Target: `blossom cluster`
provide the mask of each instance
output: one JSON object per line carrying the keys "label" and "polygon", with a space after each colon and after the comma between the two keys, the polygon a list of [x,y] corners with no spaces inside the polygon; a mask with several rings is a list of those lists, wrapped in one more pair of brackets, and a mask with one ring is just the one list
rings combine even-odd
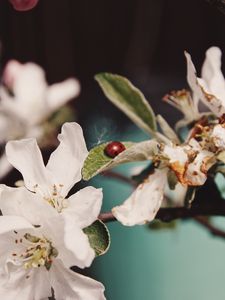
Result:
{"label": "blossom cluster", "polygon": [[1,144],[6,143],[5,152],[1,159],[1,164],[7,166],[1,175],[5,175],[8,168],[15,167],[23,175],[23,184],[19,187],[10,187],[0,184],[0,209],[2,214],[0,218],[0,275],[1,279],[0,292],[0,298],[7,300],[17,299],[30,300],[47,299],[52,296],[56,299],[104,300],[104,288],[101,283],[72,271],[71,267],[85,268],[90,266],[95,256],[95,252],[84,229],[96,221],[100,212],[102,201],[102,190],[87,186],[76,193],[67,196],[72,187],[81,180],[81,170],[84,161],[88,154],[81,127],[76,122],[66,123],[62,126],[62,132],[58,136],[59,144],[57,148],[51,155],[45,167],[41,152],[38,146],[36,139],[40,140],[45,134],[43,122],[68,101],[78,95],[80,89],[78,81],[74,79],[69,79],[61,83],[55,84],[49,87],[46,82],[43,70],[35,64],[29,63],[23,65],[16,61],[10,61],[5,68],[3,75],[3,83],[0,88],[0,96]]}
{"label": "blossom cluster", "polygon": [[[77,270],[89,267],[96,256],[105,253],[108,249],[110,240],[106,226],[99,218],[103,197],[102,189],[87,186],[74,194],[70,191],[81,179],[88,180],[97,174],[121,164],[135,161],[148,161],[148,167],[136,175],[137,182],[135,190],[121,205],[112,208],[110,215],[126,226],[141,225],[154,220],[160,207],[177,206],[189,207],[194,199],[196,188],[205,184],[210,175],[213,179],[219,171],[225,174],[225,80],[221,70],[221,50],[217,47],[212,47],[207,50],[200,77],[199,78],[189,53],[185,52],[187,67],[187,81],[190,88],[169,92],[163,99],[183,114],[183,118],[177,122],[174,130],[161,115],[156,116],[149,103],[141,92],[127,79],[119,75],[108,73],[99,73],[95,77],[106,97],[121,110],[139,127],[151,135],[148,140],[137,143],[129,142],[111,141],[98,145],[88,152],[81,127],[76,122],[68,122],[68,114],[64,111],[66,103],[80,94],[80,83],[73,78],[48,86],[43,68],[31,62],[22,64],[15,60],[9,61],[3,72],[0,87],[0,146],[5,149],[0,158],[0,180],[14,167],[21,173],[23,179],[18,187],[10,187],[0,183],[0,299],[9,300],[46,300],[50,298],[57,300],[104,300],[104,285],[73,270],[74,266]],[[8,0],[16,11],[27,11],[33,9],[40,0]],[[62,124],[61,132],[58,136],[57,147],[45,165],[40,147],[55,145],[56,132]],[[105,236],[101,237],[101,230],[96,234],[93,229],[96,224],[102,226]],[[92,236],[88,234],[90,227]]]}
{"label": "blossom cluster", "polygon": [[[47,120],[70,100],[78,96],[80,91],[80,84],[76,79],[72,78],[65,80],[64,82],[58,83],[48,86],[43,69],[39,66],[33,63],[28,63],[22,64],[15,60],[11,60],[7,64],[4,70],[2,80],[3,83],[0,87],[0,143],[3,144],[12,139],[19,139],[21,138],[36,137],[41,143],[46,135],[46,131],[49,131],[49,127],[54,130],[54,124],[46,124]],[[0,178],[4,177],[12,168],[7,159],[5,154],[3,154],[0,159]]]}
{"label": "blossom cluster", "polygon": [[40,150],[35,139],[31,138],[15,141],[9,141],[6,146],[6,154],[10,163],[23,174],[24,186],[13,188],[4,185],[0,185],[0,206],[2,213],[0,220],[0,239],[1,243],[0,254],[1,259],[0,274],[1,278],[0,295],[2,299],[46,299],[52,296],[53,289],[55,299],[105,299],[103,294],[104,288],[100,283],[70,270],[73,265],[82,268],[90,266],[95,256],[95,251],[91,248],[88,238],[83,229],[92,224],[98,217],[102,202],[102,190],[89,186],[67,197],[68,192],[81,178],[81,169],[83,162],[87,155],[87,151],[81,128],[77,123],[65,123],[62,128],[62,132],[58,137],[60,143],[57,149],[52,153],[45,167]]}
{"label": "blossom cluster", "polygon": [[70,100],[78,95],[80,91],[79,82],[73,78],[48,86],[43,69],[33,63],[20,64],[16,61],[11,61],[5,66],[0,87],[0,144],[5,145],[5,151],[0,160],[0,176],[4,177],[13,166],[24,177],[19,187],[11,187],[0,184],[0,275],[1,279],[0,290],[0,299],[9,299],[42,300],[51,297],[57,300],[105,300],[104,288],[101,283],[73,271],[71,267],[84,268],[90,266],[97,254],[87,233],[87,229],[97,222],[101,210],[103,195],[101,190],[88,185],[72,195],[71,190],[81,179],[87,180],[105,170],[124,163],[143,160],[150,162],[143,181],[142,172],[136,177],[142,178],[134,191],[123,204],[112,208],[112,215],[124,225],[129,226],[144,224],[153,220],[161,206],[167,206],[167,192],[175,194],[174,206],[185,205],[185,201],[192,202],[194,195],[187,200],[188,190],[201,186],[205,183],[209,174],[214,176],[218,171],[218,166],[225,165],[225,82],[221,69],[221,52],[219,48],[213,47],[206,52],[206,58],[203,65],[201,78],[197,77],[196,71],[189,54],[185,52],[187,63],[187,79],[190,90],[173,91],[165,96],[164,100],[183,113],[183,118],[177,122],[174,131],[162,116],[156,116],[141,92],[124,77],[108,73],[98,74],[96,78],[106,96],[141,128],[150,133],[151,139],[138,143],[113,141],[96,146],[88,152],[81,127],[75,122],[65,122],[58,137],[59,144],[45,166],[39,146],[46,136],[46,122]]}
{"label": "blossom cluster", "polygon": [[[152,172],[137,188],[133,193],[123,204],[112,209],[114,215],[122,224],[130,226],[138,224],[143,224],[154,219],[165,198],[165,193],[171,174],[175,177],[175,186],[180,188],[185,196],[188,188],[200,186],[206,182],[209,170],[214,166],[224,164],[225,138],[225,80],[221,71],[221,52],[219,48],[215,47],[211,47],[206,53],[206,58],[202,67],[202,78],[197,78],[196,71],[189,54],[185,52],[187,63],[187,80],[190,87],[190,91],[184,90],[178,91],[174,91],[164,97],[164,100],[171,104],[183,113],[184,117],[182,120],[178,121],[175,127],[178,133],[183,127],[189,128],[186,137],[179,136],[168,126],[164,131],[170,138],[169,140],[157,141],[157,148],[151,158],[153,167]],[[206,111],[200,112],[199,107],[204,107]]]}

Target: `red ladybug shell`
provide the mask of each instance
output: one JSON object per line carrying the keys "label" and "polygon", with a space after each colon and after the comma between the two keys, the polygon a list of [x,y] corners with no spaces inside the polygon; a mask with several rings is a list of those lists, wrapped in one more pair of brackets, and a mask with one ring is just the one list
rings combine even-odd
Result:
{"label": "red ladybug shell", "polygon": [[104,150],[105,154],[110,157],[113,158],[115,157],[126,149],[124,145],[120,142],[116,141],[113,141],[108,144],[107,145]]}

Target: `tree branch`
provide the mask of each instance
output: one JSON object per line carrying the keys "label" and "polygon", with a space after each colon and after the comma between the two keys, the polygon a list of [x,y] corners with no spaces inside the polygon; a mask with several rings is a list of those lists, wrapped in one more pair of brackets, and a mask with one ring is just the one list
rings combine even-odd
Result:
{"label": "tree branch", "polygon": [[105,223],[111,222],[113,221],[117,221],[117,219],[113,216],[112,212],[103,212],[105,213],[100,213],[100,216],[99,214],[98,219]]}
{"label": "tree branch", "polygon": [[195,217],[195,221],[199,224],[201,225],[209,231],[213,236],[217,236],[223,238],[225,238],[225,232],[211,224],[205,217],[199,216],[200,217]]}
{"label": "tree branch", "polygon": [[[209,178],[206,185],[202,187],[197,191],[195,199],[190,208],[184,207],[164,208],[160,208],[155,218],[163,222],[170,222],[177,219],[187,219],[192,218],[201,225],[205,227],[212,235],[220,237],[225,238],[225,232],[211,224],[205,217],[208,216],[225,216],[225,202],[222,198],[213,180]],[[132,185],[136,186],[135,182],[128,178],[120,174],[109,171],[108,170],[106,176],[120,180]],[[99,215],[100,220],[106,223],[116,221],[116,219],[111,212],[104,212]]]}
{"label": "tree branch", "polygon": [[[225,216],[225,200],[215,204],[214,206],[214,202],[212,200],[211,204],[207,203],[203,206],[204,205],[198,206],[194,206],[190,208],[183,207],[167,208],[161,208],[158,212],[155,218],[163,222],[170,222],[177,219],[184,219],[193,218],[201,216]],[[99,219],[103,221],[104,222],[109,222],[117,220],[114,217],[111,212],[106,212],[99,215]]]}

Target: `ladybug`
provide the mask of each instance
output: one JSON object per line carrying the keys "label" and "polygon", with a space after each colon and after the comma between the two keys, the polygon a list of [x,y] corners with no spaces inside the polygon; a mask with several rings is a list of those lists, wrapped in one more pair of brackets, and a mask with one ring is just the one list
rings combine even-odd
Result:
{"label": "ladybug", "polygon": [[119,154],[125,150],[126,150],[125,146],[120,142],[116,141],[111,141],[113,142],[108,143],[104,150],[104,153],[108,156],[112,158],[116,157]]}

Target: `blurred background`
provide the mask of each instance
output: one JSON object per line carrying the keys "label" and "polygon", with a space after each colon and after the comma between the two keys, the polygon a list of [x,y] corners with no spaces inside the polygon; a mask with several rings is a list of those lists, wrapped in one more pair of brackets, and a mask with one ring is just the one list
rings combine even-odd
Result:
{"label": "blurred background", "polygon": [[[105,98],[93,77],[96,73],[104,71],[116,73],[126,76],[143,91],[156,113],[160,113],[173,125],[180,115],[161,100],[166,93],[172,90],[186,87],[186,67],[183,53],[185,49],[191,54],[199,75],[206,49],[211,46],[219,46],[224,53],[223,62],[223,71],[225,66],[225,15],[214,6],[203,0],[138,0],[108,1],[98,0],[94,1],[80,0],[41,0],[36,8],[28,12],[16,12],[6,0],[0,0],[1,70],[9,59],[16,59],[22,62],[33,61],[45,68],[49,84],[74,76],[80,80],[82,88],[81,96],[73,102],[76,119],[83,126],[89,148],[100,142],[117,139],[139,141],[147,138],[139,129],[133,126],[131,122],[110,103]],[[126,228],[117,223],[109,225],[112,241],[111,250],[103,257],[97,258],[93,266],[88,273],[105,284],[107,300],[199,300],[224,299],[225,257],[225,241],[211,236],[193,221],[179,222],[173,230],[151,230],[145,227]],[[131,193],[131,188],[122,183],[98,176],[92,181],[93,185],[104,188],[104,205],[103,210],[107,210],[123,201]],[[132,164],[118,169],[129,176],[136,166]],[[222,220],[215,220],[223,227]],[[208,193],[208,198],[213,198],[213,194]]]}

